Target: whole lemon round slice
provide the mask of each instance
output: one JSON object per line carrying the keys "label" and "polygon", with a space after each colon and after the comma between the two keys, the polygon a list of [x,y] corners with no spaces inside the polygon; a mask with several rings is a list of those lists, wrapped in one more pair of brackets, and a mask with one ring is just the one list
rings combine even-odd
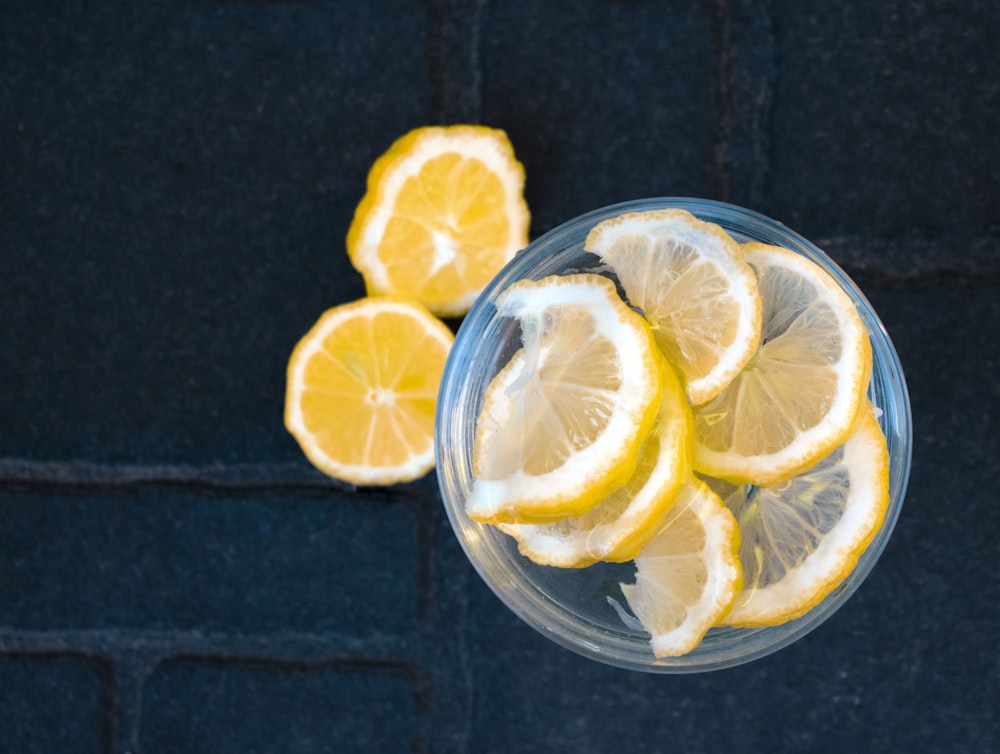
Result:
{"label": "whole lemon round slice", "polygon": [[763,327],[751,360],[716,398],[695,408],[694,469],[705,474],[739,483],[770,485],[787,479],[819,461],[847,439],[865,397],[873,365],[869,336],[853,302],[830,275],[809,259],[783,248],[756,243],[744,245],[747,263],[755,270],[763,308]]}
{"label": "whole lemon round slice", "polygon": [[658,529],[665,513],[675,501],[677,492],[690,470],[691,415],[680,382],[668,365],[664,365],[662,380],[662,398],[656,423],[643,445],[635,471],[629,479],[582,516],[565,518],[546,524],[499,524],[501,530],[515,538],[522,554],[539,564],[562,567],[583,567],[599,561],[623,562],[633,559]]}
{"label": "whole lemon round slice", "polygon": [[285,424],[312,463],[328,475],[360,485],[383,485],[419,478],[434,466],[433,427],[437,392],[453,336],[449,329],[419,304],[404,298],[367,298],[327,310],[296,346],[288,363],[285,411]]}
{"label": "whole lemon round slice", "polygon": [[684,379],[688,397],[694,406],[705,402],[719,394],[752,357],[758,345],[761,326],[761,303],[753,270],[744,262],[742,249],[720,226],[699,220],[683,209],[667,209],[624,214],[598,224],[588,235],[584,248],[600,256],[615,271],[630,302],[640,308],[650,323],[659,347]]}
{"label": "whole lemon round slice", "polygon": [[886,442],[870,405],[860,414],[856,429],[847,441],[816,466],[779,485],[768,487],[745,485],[731,487],[711,481],[735,515],[742,533],[741,558],[745,583],[724,623],[736,626],[773,626],[801,616],[816,606],[848,576],[882,524],[888,507],[888,454]]}
{"label": "whole lemon round slice", "polygon": [[523,196],[524,172],[504,131],[480,126],[458,125],[415,129],[397,140],[374,164],[368,176],[367,192],[358,206],[347,236],[347,251],[354,266],[363,274],[369,294],[396,294],[416,298],[435,314],[454,317],[465,313],[482,289],[528,240],[529,213]]}
{"label": "whole lemon round slice", "polygon": [[518,281],[497,298],[498,314],[519,321],[523,345],[486,388],[483,407],[478,417],[473,452],[474,483],[466,501],[466,513],[476,521],[495,523],[538,523],[585,513],[632,475],[643,443],[655,420],[660,404],[662,363],[646,321],[621,300],[611,279],[591,273]]}
{"label": "whole lemon round slice", "polygon": [[718,623],[730,608],[743,583],[742,569],[737,554],[740,541],[740,533],[733,516],[714,492],[703,482],[693,478],[683,487],[655,537],[645,546],[636,558],[636,583],[620,585],[630,609],[650,634],[653,652],[658,657],[684,655],[696,647],[710,628]]}

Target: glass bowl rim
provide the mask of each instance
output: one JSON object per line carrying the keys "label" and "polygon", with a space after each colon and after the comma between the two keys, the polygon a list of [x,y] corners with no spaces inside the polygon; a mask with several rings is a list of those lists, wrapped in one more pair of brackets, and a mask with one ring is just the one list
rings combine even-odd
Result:
{"label": "glass bowl rim", "polygon": [[[784,224],[752,210],[716,200],[682,197],[655,197],[621,202],[588,211],[556,226],[537,237],[509,261],[481,293],[460,325],[440,384],[435,422],[435,448],[440,492],[449,522],[469,562],[503,604],[531,627],[558,644],[581,655],[617,667],[656,673],[683,673],[722,669],[764,657],[805,636],[833,615],[863,583],[883,551],[898,520],[909,477],[912,454],[912,419],[909,397],[899,357],[880,318],[855,282],[823,251]],[[683,657],[655,660],[650,650],[647,658],[633,642],[591,624],[585,617],[566,608],[535,584],[514,559],[531,562],[514,552],[513,559],[479,547],[485,528],[465,517],[459,484],[471,478],[470,464],[445,451],[444,442],[455,434],[456,400],[466,397],[468,381],[482,375],[465,364],[488,326],[497,320],[493,303],[499,293],[517,279],[547,275],[546,260],[556,273],[558,265],[551,264],[558,255],[581,246],[587,232],[601,220],[627,213],[676,207],[723,226],[735,225],[743,235],[755,230],[766,242],[790,248],[824,267],[853,299],[871,335],[875,375],[886,382],[892,415],[879,417],[884,430],[891,426],[890,453],[890,501],[885,520],[851,574],[835,591],[803,617],[778,626],[759,629],[731,629],[738,637],[738,650],[715,657],[700,656],[697,649]]]}

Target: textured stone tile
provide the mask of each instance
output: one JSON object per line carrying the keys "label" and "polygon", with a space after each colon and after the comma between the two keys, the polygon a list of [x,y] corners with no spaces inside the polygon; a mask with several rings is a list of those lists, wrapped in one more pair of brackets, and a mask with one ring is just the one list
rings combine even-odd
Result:
{"label": "textured stone tile", "polygon": [[393,0],[358,3],[148,3],[120,0],[95,4],[17,3],[6,9],[0,39],[5,58],[0,74],[0,166],[0,242],[4,256],[0,287],[0,381],[8,387],[0,398],[0,456],[134,462],[274,461],[301,457],[281,426],[285,363],[294,343],[326,307],[363,295],[363,283],[345,258],[344,237],[371,163],[397,135],[428,118],[430,88],[425,67],[427,14],[421,3]]}
{"label": "textured stone tile", "polygon": [[0,495],[0,553],[0,624],[14,630],[118,629],[223,631],[241,634],[276,632],[280,635],[330,633],[380,642],[382,636],[411,636],[415,633],[423,574],[417,506],[376,497],[363,500],[333,493],[257,493],[250,496],[227,496],[142,488],[104,494],[3,491]]}
{"label": "textured stone tile", "polygon": [[708,196],[713,194],[716,58],[714,12],[710,4],[617,3],[600,0],[561,0],[544,4],[523,0],[492,3],[486,9],[482,44],[484,122],[507,129],[527,172],[526,196],[533,213],[532,233],[538,234],[587,210],[629,199],[661,195]]}
{"label": "textured stone tile", "polygon": [[[0,25],[0,385],[0,749],[20,752],[433,751],[481,752],[842,751],[997,751],[997,547],[1000,513],[989,485],[998,470],[996,326],[1000,316],[996,79],[1000,13],[984,0],[817,4],[754,0],[691,4],[615,1],[375,0],[369,3],[107,1],[99,4],[14,3]],[[868,580],[836,616],[798,644],[751,665],[701,676],[661,677],[619,671],[575,656],[518,621],[479,580],[432,501],[433,477],[388,495],[322,488],[281,426],[284,367],[290,347],[325,307],[363,293],[343,253],[343,238],[370,163],[399,133],[425,121],[472,119],[507,128],[527,169],[534,235],[599,204],[654,194],[714,196],[749,203],[817,241],[854,272],[899,347],[914,403],[915,443],[911,485],[895,534]]]}
{"label": "textured stone tile", "polygon": [[296,667],[187,660],[166,663],[154,673],[145,689],[141,740],[141,751],[192,754],[236,754],[325,753],[334,751],[411,752],[419,741],[418,706],[412,680],[398,668],[339,665],[335,664]]}
{"label": "textured stone tile", "polygon": [[1000,51],[992,41],[1000,30],[1000,7],[996,3],[943,1],[813,4],[806,8],[793,0],[772,3],[778,67],[769,122],[771,162],[765,211],[810,235],[862,234],[884,237],[916,232],[932,238],[956,231],[996,229],[1000,210],[1000,159],[995,144],[1000,119],[997,109],[996,72],[1000,67]]}
{"label": "textured stone tile", "polygon": [[0,656],[0,748],[22,754],[99,754],[107,751],[109,711],[107,707],[109,697],[108,678],[104,667],[87,659],[64,656]]}
{"label": "textured stone tile", "polygon": [[[618,670],[577,657],[519,623],[486,589],[472,590],[469,659],[473,695],[468,737],[477,752],[544,752],[553,750],[610,751],[619,747],[646,754],[671,750],[700,751],[881,751],[906,754],[917,749],[959,753],[970,750],[991,750],[997,743],[993,720],[998,678],[989,619],[953,592],[944,603],[945,615],[931,617],[923,599],[928,592],[902,584],[886,585],[881,563],[869,581],[834,618],[798,643],[756,663],[713,673],[688,676],[655,676]],[[899,601],[889,589],[911,589],[912,598]],[[970,588],[984,587],[987,576],[974,578]]]}

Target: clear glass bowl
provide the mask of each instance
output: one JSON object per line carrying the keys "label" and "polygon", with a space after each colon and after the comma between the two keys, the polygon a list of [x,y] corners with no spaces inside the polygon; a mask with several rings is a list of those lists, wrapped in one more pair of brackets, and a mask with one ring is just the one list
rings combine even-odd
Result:
{"label": "clear glass bowl", "polygon": [[[496,277],[473,306],[459,330],[442,379],[436,419],[436,447],[439,482],[448,518],[470,561],[488,585],[513,612],[545,636],[581,655],[616,666],[652,672],[697,672],[737,665],[769,654],[797,640],[829,618],[861,585],[886,545],[899,514],[910,470],[912,437],[910,405],[898,355],[870,303],[847,275],[816,246],[781,224],[747,209],[708,200],[681,198],[657,198],[622,203],[584,214],[546,233],[520,252]],[[695,650],[681,657],[656,659],[650,649],[648,633],[627,627],[608,600],[608,596],[624,605],[618,583],[634,581],[634,564],[599,564],[582,569],[562,569],[537,565],[518,553],[515,541],[494,527],[473,522],[465,513],[464,502],[472,484],[472,451],[476,421],[488,383],[520,346],[518,323],[497,315],[494,302],[499,294],[515,281],[596,268],[599,260],[582,249],[587,234],[597,223],[623,213],[672,207],[685,209],[701,219],[718,223],[740,242],[754,240],[786,247],[811,259],[827,270],[853,299],[869,331],[873,350],[873,376],[868,397],[881,412],[879,421],[887,439],[890,458],[890,501],[886,520],[848,579],[807,615],[782,625],[758,629],[712,628]]]}

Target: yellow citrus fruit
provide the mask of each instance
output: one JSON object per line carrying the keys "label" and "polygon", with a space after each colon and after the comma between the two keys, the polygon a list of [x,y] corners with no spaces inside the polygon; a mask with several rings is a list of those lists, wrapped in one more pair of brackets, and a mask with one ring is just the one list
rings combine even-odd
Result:
{"label": "yellow citrus fruit", "polygon": [[740,551],[745,583],[724,623],[736,626],[773,626],[805,615],[848,577],[883,522],[889,503],[889,451],[873,410],[867,402],[848,441],[811,469],[773,487],[738,486],[731,487],[712,482],[734,514],[744,538]]}
{"label": "yellow citrus fruit", "polygon": [[695,409],[694,467],[699,472],[734,482],[770,485],[791,477],[822,459],[848,437],[867,390],[872,368],[871,348],[866,329],[851,299],[823,269],[805,257],[778,247],[755,243],[745,245],[746,260],[756,272],[763,308],[762,334],[752,359],[718,396]]}
{"label": "yellow citrus fruit", "polygon": [[703,222],[684,210],[668,209],[621,215],[598,224],[587,237],[585,248],[601,257],[615,271],[630,302],[642,310],[651,325],[659,347],[683,377],[689,399],[694,406],[705,402],[719,394],[752,357],[760,339],[761,303],[753,270],[744,262],[740,246],[717,224]]}
{"label": "yellow citrus fruit", "polygon": [[464,314],[484,287],[528,240],[529,213],[523,197],[524,172],[504,131],[478,126],[460,126],[417,128],[399,139],[374,164],[369,174],[367,192],[357,208],[347,236],[347,250],[353,264],[364,276],[369,294],[398,294],[418,299],[436,314],[449,317]]}
{"label": "yellow citrus fruit", "polygon": [[855,430],[844,444],[812,468],[778,485],[770,487],[712,485],[723,494],[728,507],[734,512],[742,533],[740,556],[746,584],[723,622],[737,626],[773,626],[801,616],[817,605],[848,577],[884,520],[888,504],[888,454],[886,440],[869,405],[860,414]]}
{"label": "yellow citrus fruit", "polygon": [[382,485],[419,478],[434,466],[433,428],[437,391],[453,336],[449,329],[417,302],[395,297],[373,297],[338,306],[326,311],[296,346],[288,363],[285,424],[312,463],[320,470],[339,479],[361,485]]}
{"label": "yellow citrus fruit", "polygon": [[730,608],[743,583],[742,569],[737,555],[740,533],[733,516],[714,492],[703,482],[693,479],[682,487],[677,500],[666,516],[659,531],[636,557],[636,583],[620,585],[631,610],[651,636],[651,646],[656,657],[676,656],[688,653],[699,644],[707,631],[719,622]]}
{"label": "yellow citrus fruit", "polygon": [[679,381],[669,366],[664,365],[662,397],[657,421],[642,448],[636,468],[631,478],[582,516],[565,518],[545,524],[500,524],[501,530],[515,538],[522,554],[539,564],[562,567],[583,567],[598,561],[624,562],[633,559],[656,532],[664,514],[674,502],[677,491],[689,472],[691,421],[690,410]]}
{"label": "yellow citrus fruit", "polygon": [[580,274],[518,281],[497,298],[498,314],[519,320],[523,345],[488,386],[477,424],[473,450],[474,483],[466,502],[467,514],[476,521],[495,523],[537,523],[583,514],[633,474],[641,446],[655,421],[660,403],[662,363],[646,321],[621,300],[612,281],[596,274]]}

